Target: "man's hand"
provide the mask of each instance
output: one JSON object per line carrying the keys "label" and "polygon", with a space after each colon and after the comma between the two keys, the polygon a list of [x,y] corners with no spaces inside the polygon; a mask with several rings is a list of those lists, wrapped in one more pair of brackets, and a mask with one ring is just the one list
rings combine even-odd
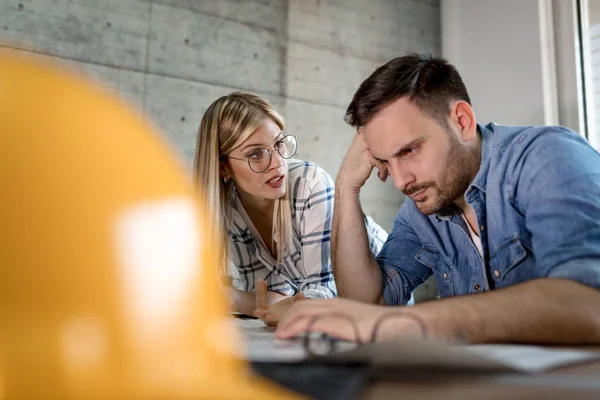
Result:
{"label": "man's hand", "polygon": [[379,168],[378,177],[384,183],[387,179],[388,173],[386,165],[376,160],[368,149],[364,140],[364,135],[357,132],[351,144],[340,168],[336,182],[336,185],[358,192],[369,177],[374,167]]}
{"label": "man's hand", "polygon": [[277,325],[286,311],[296,302],[305,299],[304,295],[301,293],[294,296],[286,298],[269,306],[267,295],[267,283],[261,280],[257,282],[256,291],[256,308],[254,311],[254,315],[259,318],[268,326],[277,326]]}
{"label": "man's hand", "polygon": [[[288,311],[281,320],[277,328],[276,334],[279,339],[290,339],[297,335],[308,331],[325,333],[333,337],[348,341],[368,342],[373,338],[378,341],[389,341],[403,337],[414,336],[422,337],[424,327],[419,324],[419,320],[405,307],[386,307],[358,302],[351,300],[338,298],[327,300],[314,300],[296,303]],[[377,334],[373,337],[373,331],[378,320],[382,322],[377,329]]]}
{"label": "man's hand", "polygon": [[[382,317],[386,321],[378,327],[376,340],[381,341],[403,338],[408,334],[415,334],[430,339],[453,342],[458,341],[472,343],[523,343],[580,345],[600,343],[600,314],[597,306],[600,302],[600,290],[579,283],[559,278],[540,278],[493,291],[465,296],[458,296],[408,307],[389,307],[360,303],[348,299],[314,300],[295,303],[280,322],[276,332],[278,338],[286,339],[307,331],[323,332],[335,337],[352,341],[357,339],[363,342],[370,340],[375,326]],[[489,309],[494,309],[495,313],[489,313]]]}

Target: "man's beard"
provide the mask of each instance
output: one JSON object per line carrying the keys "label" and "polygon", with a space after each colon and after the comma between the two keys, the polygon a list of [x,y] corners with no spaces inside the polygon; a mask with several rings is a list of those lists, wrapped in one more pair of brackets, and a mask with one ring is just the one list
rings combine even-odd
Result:
{"label": "man's beard", "polygon": [[416,206],[422,214],[428,215],[437,213],[447,208],[457,200],[463,196],[479,168],[480,161],[479,157],[469,152],[464,148],[456,137],[453,132],[447,132],[450,139],[450,148],[448,152],[444,172],[439,184],[433,181],[429,181],[412,186],[403,192],[407,197],[428,188],[432,188],[431,192],[425,202],[415,202]]}

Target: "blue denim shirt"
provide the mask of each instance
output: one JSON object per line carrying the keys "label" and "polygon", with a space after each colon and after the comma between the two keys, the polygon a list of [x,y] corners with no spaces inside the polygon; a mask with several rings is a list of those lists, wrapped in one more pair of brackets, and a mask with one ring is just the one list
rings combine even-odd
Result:
{"label": "blue denim shirt", "polygon": [[440,297],[470,294],[511,286],[534,279],[548,277],[569,279],[594,288],[600,288],[600,155],[579,134],[562,127],[530,127],[500,126],[492,123],[486,126],[479,126],[482,142],[481,167],[465,194],[465,199],[473,208],[477,217],[483,250],[481,257],[470,236],[466,225],[457,207],[453,206],[443,212],[427,216],[419,212],[414,202],[408,197],[400,209],[392,231],[377,258],[383,277],[383,294],[387,305],[407,304],[413,290],[434,273]]}

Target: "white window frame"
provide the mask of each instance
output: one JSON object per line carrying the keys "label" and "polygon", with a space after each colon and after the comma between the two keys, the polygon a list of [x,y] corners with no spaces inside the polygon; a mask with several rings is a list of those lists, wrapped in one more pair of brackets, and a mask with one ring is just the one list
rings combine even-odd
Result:
{"label": "white window frame", "polygon": [[600,149],[600,142],[595,125],[595,121],[586,110],[593,110],[594,105],[590,55],[589,48],[589,19],[587,14],[588,0],[552,0],[552,22],[554,26],[554,35],[559,119],[559,123],[584,135],[596,149]]}

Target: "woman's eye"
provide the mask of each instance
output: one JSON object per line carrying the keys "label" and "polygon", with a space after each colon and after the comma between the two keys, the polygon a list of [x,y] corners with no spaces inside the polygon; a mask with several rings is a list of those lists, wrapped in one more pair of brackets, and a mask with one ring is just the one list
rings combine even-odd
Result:
{"label": "woman's eye", "polygon": [[260,150],[258,151],[253,152],[247,157],[253,160],[259,160],[264,157],[264,152]]}

